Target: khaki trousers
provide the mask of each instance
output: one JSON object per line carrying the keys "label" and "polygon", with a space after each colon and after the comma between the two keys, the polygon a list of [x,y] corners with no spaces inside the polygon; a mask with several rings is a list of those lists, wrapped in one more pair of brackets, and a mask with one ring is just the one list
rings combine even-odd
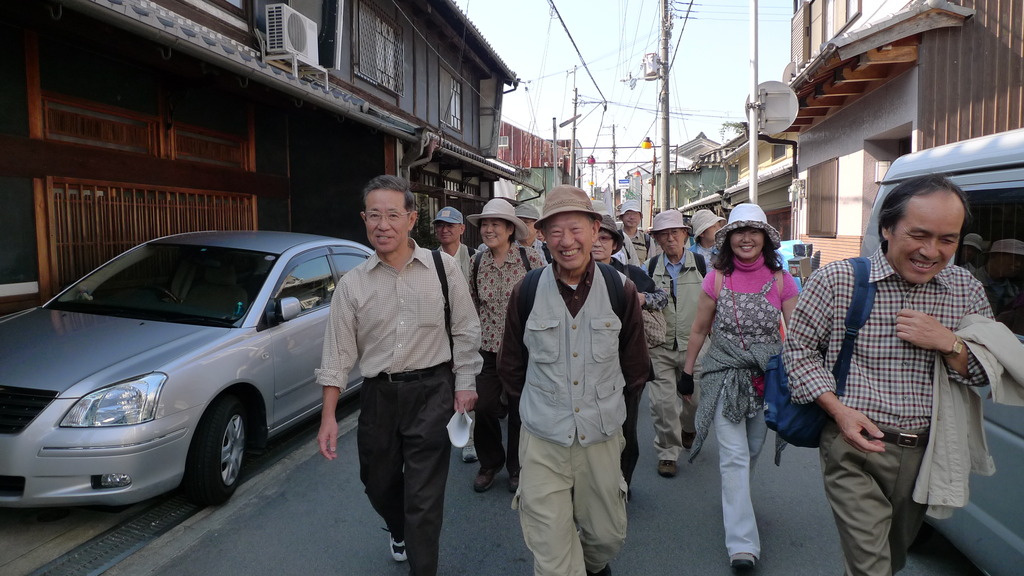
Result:
{"label": "khaki trousers", "polygon": [[585,576],[586,571],[599,572],[620,550],[627,535],[626,486],[620,471],[620,456],[624,443],[621,432],[610,440],[584,447],[576,439],[569,448],[558,445],[533,435],[524,427],[521,432],[520,447],[521,472],[519,489],[512,503],[513,509],[518,509],[525,543],[534,555],[534,572],[536,576]]}
{"label": "khaki trousers", "polygon": [[835,422],[829,421],[821,435],[820,454],[826,495],[832,508],[839,535],[844,558],[846,576],[890,576],[905,566],[908,547],[913,541],[923,521],[927,506],[913,502],[912,494],[926,447],[904,448],[886,442],[884,453],[863,453],[854,448],[843,439]]}
{"label": "khaki trousers", "polygon": [[[696,385],[690,402],[685,402],[676,391],[676,383],[684,365],[686,356],[686,350],[672,350],[659,346],[649,350],[655,373],[655,379],[647,385],[655,434],[654,444],[658,460],[677,461],[682,450],[682,432],[695,433],[695,418],[701,386]],[[699,366],[695,366],[695,375],[699,373]]]}

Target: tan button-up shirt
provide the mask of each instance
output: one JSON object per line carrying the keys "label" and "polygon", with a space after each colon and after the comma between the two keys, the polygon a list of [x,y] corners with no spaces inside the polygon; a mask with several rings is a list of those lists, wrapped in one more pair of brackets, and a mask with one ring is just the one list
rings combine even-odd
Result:
{"label": "tan button-up shirt", "polygon": [[412,259],[399,271],[381,261],[376,254],[343,276],[332,298],[329,323],[325,335],[321,368],[315,371],[318,384],[345,389],[349,373],[357,362],[362,376],[369,378],[385,373],[397,373],[428,368],[452,360],[456,390],[475,390],[475,377],[483,368],[480,353],[480,325],[469,291],[469,287],[454,257],[441,253],[449,288],[453,345],[450,349],[445,324],[443,295],[431,252],[410,241],[414,249]]}

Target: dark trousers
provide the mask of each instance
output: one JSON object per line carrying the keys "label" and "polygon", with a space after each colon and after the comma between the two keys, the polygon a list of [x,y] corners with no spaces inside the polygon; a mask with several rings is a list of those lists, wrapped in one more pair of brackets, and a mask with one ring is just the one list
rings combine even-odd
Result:
{"label": "dark trousers", "polygon": [[416,576],[435,576],[437,571],[445,492],[451,449],[446,426],[454,411],[453,375],[447,366],[441,366],[434,375],[417,382],[391,383],[384,379],[370,379],[363,383],[357,439],[361,478],[371,505],[384,520],[396,541],[405,541],[411,573]]}
{"label": "dark trousers", "polygon": [[[502,386],[497,373],[497,354],[481,350],[480,353],[483,359],[483,369],[476,379],[478,399],[475,407],[476,419],[474,433],[474,440],[481,469],[500,469],[504,464],[511,476],[518,475],[520,467],[519,452],[521,421],[517,402],[503,401]],[[507,429],[508,437],[507,446],[503,447],[501,423],[500,419],[508,414]]]}
{"label": "dark trousers", "polygon": [[631,482],[631,478],[639,458],[639,448],[637,432],[637,426],[643,386],[634,393],[626,391],[624,395],[626,410],[626,416],[622,427],[625,445],[620,457],[620,465],[623,477],[628,486]]}

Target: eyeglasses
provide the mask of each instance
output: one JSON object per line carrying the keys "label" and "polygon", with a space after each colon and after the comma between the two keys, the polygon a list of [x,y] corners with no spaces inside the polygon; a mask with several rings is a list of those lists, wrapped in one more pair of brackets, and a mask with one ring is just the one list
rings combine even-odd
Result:
{"label": "eyeglasses", "polygon": [[386,213],[382,213],[377,211],[372,211],[368,212],[362,212],[362,215],[365,221],[372,225],[379,225],[385,217],[389,224],[394,225],[398,224],[412,212],[404,212],[390,211]]}

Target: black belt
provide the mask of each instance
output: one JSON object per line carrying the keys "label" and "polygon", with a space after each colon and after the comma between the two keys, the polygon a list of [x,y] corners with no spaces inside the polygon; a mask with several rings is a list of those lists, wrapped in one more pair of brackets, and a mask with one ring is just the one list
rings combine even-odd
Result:
{"label": "black belt", "polygon": [[398,373],[380,373],[374,378],[385,380],[394,383],[403,383],[419,381],[433,376],[441,365],[437,365],[426,369],[414,370]]}
{"label": "black belt", "polygon": [[881,430],[884,435],[881,439],[885,442],[906,448],[912,448],[923,447],[927,445],[929,434],[927,431],[915,434],[911,433],[889,431],[887,430]]}

